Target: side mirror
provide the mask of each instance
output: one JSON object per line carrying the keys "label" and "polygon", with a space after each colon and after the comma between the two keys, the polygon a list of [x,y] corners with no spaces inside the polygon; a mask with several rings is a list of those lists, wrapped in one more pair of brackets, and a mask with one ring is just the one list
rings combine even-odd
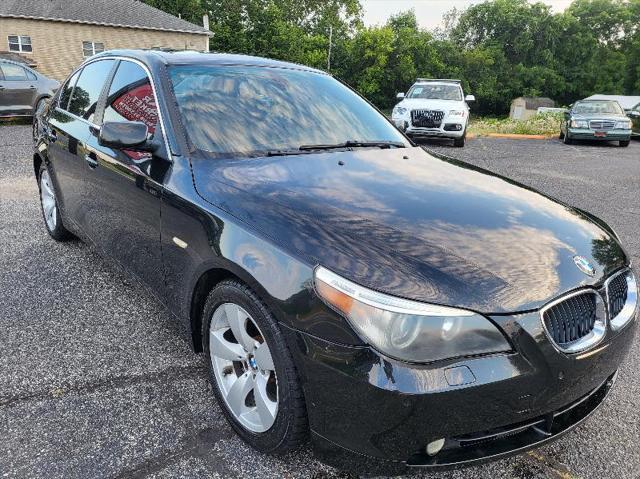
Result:
{"label": "side mirror", "polygon": [[628,116],[632,118],[640,118],[640,111],[634,110],[633,110],[629,112]]}
{"label": "side mirror", "polygon": [[475,102],[476,100],[475,96],[473,95],[466,95],[465,100],[465,102]]}
{"label": "side mirror", "polygon": [[148,137],[148,127],[143,122],[106,122],[102,124],[98,133],[98,141],[100,145],[115,149],[126,149],[149,150]]}
{"label": "side mirror", "polygon": [[397,93],[396,98],[399,99],[404,99],[405,97],[405,93],[403,92],[399,92],[401,93]]}

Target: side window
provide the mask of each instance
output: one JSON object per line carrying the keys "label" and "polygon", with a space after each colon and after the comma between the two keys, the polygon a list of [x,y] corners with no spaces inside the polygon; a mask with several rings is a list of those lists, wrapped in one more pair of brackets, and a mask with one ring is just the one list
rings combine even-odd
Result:
{"label": "side window", "polygon": [[146,124],[151,134],[155,132],[158,116],[158,111],[150,80],[144,69],[137,64],[123,60],[119,64],[108,93],[104,114],[104,121],[139,121]]}
{"label": "side window", "polygon": [[37,77],[32,71],[26,70],[26,72],[28,79],[32,81],[36,81],[37,79]]}
{"label": "side window", "polygon": [[82,71],[74,89],[69,104],[69,112],[77,116],[93,121],[95,110],[100,94],[114,63],[114,60],[99,60],[85,66]]}
{"label": "side window", "polygon": [[26,70],[20,66],[8,63],[3,63],[0,67],[1,71],[2,70],[5,81],[27,81],[28,79]]}
{"label": "side window", "polygon": [[80,71],[77,71],[68,79],[64,86],[60,95],[59,104],[58,102],[58,107],[64,110],[66,110],[68,106],[69,100],[74,87],[77,81]]}

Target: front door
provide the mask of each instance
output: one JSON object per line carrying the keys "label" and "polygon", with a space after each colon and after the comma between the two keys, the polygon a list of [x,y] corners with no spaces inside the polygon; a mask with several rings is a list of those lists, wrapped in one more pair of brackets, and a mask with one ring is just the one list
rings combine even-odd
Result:
{"label": "front door", "polygon": [[[88,175],[87,185],[91,193],[91,200],[88,204],[86,230],[98,246],[157,291],[163,291],[164,279],[160,246],[160,215],[162,184],[169,165],[163,146],[154,154],[138,151],[113,149],[100,145],[98,141],[98,132],[96,128],[87,141],[89,154],[95,162]],[[145,122],[153,138],[159,145],[164,145],[155,98],[148,75],[142,66],[132,61],[120,60],[104,102],[97,115],[102,117],[97,122],[115,121],[122,122],[130,121]]]}
{"label": "front door", "polygon": [[0,62],[0,115],[4,116],[17,115],[31,115],[37,92],[37,84],[35,76],[24,68],[16,64]]}

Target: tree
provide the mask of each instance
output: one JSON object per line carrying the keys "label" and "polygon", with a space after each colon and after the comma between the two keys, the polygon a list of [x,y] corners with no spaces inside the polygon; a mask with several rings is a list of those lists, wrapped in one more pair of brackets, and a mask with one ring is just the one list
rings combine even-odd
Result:
{"label": "tree", "polygon": [[203,15],[206,11],[200,0],[144,0],[144,2],[154,7],[176,16],[180,17],[185,20],[195,24],[201,25]]}
{"label": "tree", "polygon": [[395,105],[395,93],[407,90],[417,77],[461,78],[465,91],[476,95],[475,114],[506,114],[513,98],[524,95],[551,97],[563,105],[595,93],[637,94],[640,90],[640,0],[575,0],[565,12],[555,13],[544,3],[525,0],[486,0],[463,11],[454,9],[444,16],[444,26],[431,32],[421,28],[413,10],[392,16],[384,26],[364,27],[360,0],[144,0],[150,4],[198,24],[203,13],[208,13],[213,34],[210,44],[213,51],[244,53],[284,60],[326,69],[329,46],[329,31],[332,31],[332,73],[352,86],[382,109]]}

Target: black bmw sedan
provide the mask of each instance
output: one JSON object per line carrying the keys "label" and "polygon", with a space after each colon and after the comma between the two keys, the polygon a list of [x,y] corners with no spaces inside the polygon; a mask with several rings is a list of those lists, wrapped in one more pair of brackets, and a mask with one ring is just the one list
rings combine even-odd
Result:
{"label": "black bmw sedan", "polygon": [[614,232],[601,220],[492,173],[415,147],[375,108],[330,75],[302,66],[246,56],[144,51],[118,51],[95,55],[72,73],[42,115],[33,159],[46,229],[55,240],[80,237],[140,280],[187,327],[194,350],[205,354],[216,399],[233,429],[248,443],[265,453],[283,453],[311,439],[317,454],[328,463],[352,470],[401,471],[408,467],[436,468],[463,465],[522,451],[554,439],[576,426],[602,404],[635,337],[638,288],[627,257]]}

